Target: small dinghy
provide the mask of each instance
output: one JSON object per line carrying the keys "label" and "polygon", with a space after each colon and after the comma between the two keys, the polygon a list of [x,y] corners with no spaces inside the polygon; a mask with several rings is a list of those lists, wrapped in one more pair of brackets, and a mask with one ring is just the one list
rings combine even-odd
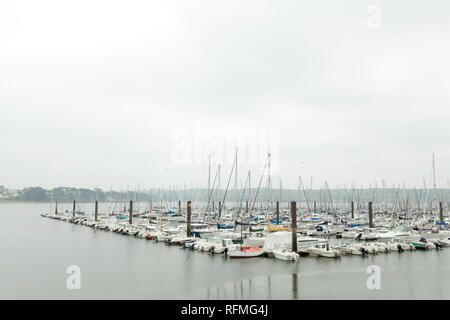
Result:
{"label": "small dinghy", "polygon": [[338,257],[342,254],[337,250],[338,249],[330,248],[329,243],[319,243],[312,246],[312,247],[308,249],[311,255],[319,256],[321,257],[334,258]]}
{"label": "small dinghy", "polygon": [[428,250],[429,248],[429,246],[426,239],[422,237],[419,241],[412,241],[411,244],[417,249]]}
{"label": "small dinghy", "polygon": [[227,254],[231,258],[248,258],[257,257],[263,255],[264,252],[260,247],[256,246],[252,246],[248,247],[244,247],[233,250],[229,250]]}
{"label": "small dinghy", "polygon": [[447,239],[439,240],[438,241],[438,242],[441,246],[446,247],[450,246],[450,238],[445,238]]}
{"label": "small dinghy", "polygon": [[192,241],[187,241],[182,244],[183,248],[189,248],[194,249],[194,246],[197,241],[198,240],[190,240]]}
{"label": "small dinghy", "polygon": [[285,261],[293,261],[298,262],[299,260],[299,254],[285,249],[276,249],[272,251],[274,258]]}

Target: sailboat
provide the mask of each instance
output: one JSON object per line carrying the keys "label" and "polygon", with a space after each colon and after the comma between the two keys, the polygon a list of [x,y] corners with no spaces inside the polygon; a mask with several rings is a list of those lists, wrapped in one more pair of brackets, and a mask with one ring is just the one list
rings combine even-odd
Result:
{"label": "sailboat", "polygon": [[282,248],[278,249],[272,250],[273,256],[274,254],[274,258],[285,261],[293,261],[298,262],[299,260],[299,254],[285,248]]}
{"label": "sailboat", "polygon": [[[244,247],[241,243],[241,247],[233,250],[228,250],[228,256],[231,258],[246,258],[257,257],[263,255],[264,251],[258,246],[246,246]],[[268,163],[270,163],[270,152],[268,158],[262,172],[260,180],[257,191],[255,195],[251,209],[249,213],[248,221],[248,225],[250,225],[250,220],[252,216],[256,201],[260,188],[263,176]],[[249,183],[249,191],[250,189],[250,171],[249,173],[248,179]],[[243,225],[241,222],[241,240],[242,238],[242,231]]]}
{"label": "sailboat", "polygon": [[243,247],[228,251],[228,256],[231,258],[246,258],[257,257],[263,255],[263,251],[260,247],[256,246],[251,246],[249,247]]}

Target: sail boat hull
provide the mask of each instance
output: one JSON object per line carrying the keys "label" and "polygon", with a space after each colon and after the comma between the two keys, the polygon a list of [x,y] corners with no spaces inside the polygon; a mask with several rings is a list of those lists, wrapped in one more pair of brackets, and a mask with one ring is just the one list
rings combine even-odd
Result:
{"label": "sail boat hull", "polygon": [[252,246],[254,247],[242,247],[241,249],[233,250],[228,251],[228,256],[231,258],[249,258],[261,256],[263,255],[264,251],[260,248],[256,246]]}

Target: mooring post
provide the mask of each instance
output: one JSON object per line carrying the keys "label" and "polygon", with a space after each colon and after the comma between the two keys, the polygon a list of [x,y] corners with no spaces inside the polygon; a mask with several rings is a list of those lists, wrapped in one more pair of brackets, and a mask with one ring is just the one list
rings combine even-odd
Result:
{"label": "mooring post", "polygon": [[73,202],[73,217],[75,217],[76,205],[75,199]]}
{"label": "mooring post", "polygon": [[297,215],[296,202],[294,201],[292,202],[291,203],[291,222],[292,242],[292,250],[293,252],[297,252]]}
{"label": "mooring post", "polygon": [[98,221],[98,202],[96,199],[95,204],[95,221]]}
{"label": "mooring post", "polygon": [[439,202],[440,218],[440,223],[443,223],[444,222],[443,211],[443,203],[441,202]]}
{"label": "mooring post", "polygon": [[213,213],[215,209],[215,203],[216,202],[212,201],[212,209]]}
{"label": "mooring post", "polygon": [[221,201],[220,200],[218,206],[219,204],[219,212],[218,213],[220,218],[222,209]]}
{"label": "mooring post", "polygon": [[58,202],[56,200],[55,207],[55,215],[59,214],[58,213],[57,206],[58,206]]}
{"label": "mooring post", "polygon": [[133,208],[133,201],[130,201],[129,216],[129,224],[132,225]]}
{"label": "mooring post", "polygon": [[191,235],[191,201],[188,201],[187,204],[187,237],[190,237]]}
{"label": "mooring post", "polygon": [[278,223],[279,220],[279,201],[276,201],[276,219]]}
{"label": "mooring post", "polygon": [[181,202],[179,199],[178,204],[179,209],[177,210],[179,210],[178,214],[181,215]]}
{"label": "mooring post", "polygon": [[246,201],[246,206],[245,213],[248,213],[249,211],[248,201]]}
{"label": "mooring post", "polygon": [[354,201],[351,201],[351,216],[353,220],[354,218]]}
{"label": "mooring post", "polygon": [[372,228],[373,228],[373,215],[372,202],[369,202],[369,227]]}
{"label": "mooring post", "polygon": [[314,213],[317,213],[317,203],[318,202],[314,201]]}

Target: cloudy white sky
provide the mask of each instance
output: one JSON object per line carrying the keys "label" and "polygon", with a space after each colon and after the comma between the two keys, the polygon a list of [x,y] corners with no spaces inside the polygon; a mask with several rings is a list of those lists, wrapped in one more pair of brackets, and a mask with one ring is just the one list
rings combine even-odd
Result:
{"label": "cloudy white sky", "polygon": [[[423,176],[430,183],[432,152],[436,154],[438,184],[445,185],[450,175],[450,19],[450,4],[443,0],[427,1],[409,0],[387,1],[212,0],[50,1],[17,0],[0,2],[0,121],[1,135],[0,184],[17,188],[40,185],[47,188],[57,186],[132,188],[206,185],[207,161],[178,161],[180,144],[195,153],[199,144],[204,155],[208,146],[207,136],[226,137],[230,132],[255,133],[263,141],[266,134],[274,134],[271,151],[278,168],[273,180],[281,178],[285,187],[296,187],[299,173],[309,185],[311,175],[317,187],[326,179],[330,187],[353,183],[367,186],[383,179],[390,185],[404,182],[410,186],[422,185]],[[245,155],[238,156],[239,179],[245,180],[245,170],[252,169],[252,180],[255,185],[263,163],[249,167]],[[227,178],[229,165],[222,170],[222,184]],[[252,152],[250,147],[240,146],[239,153]],[[379,20],[374,16],[373,5],[380,10]]]}

